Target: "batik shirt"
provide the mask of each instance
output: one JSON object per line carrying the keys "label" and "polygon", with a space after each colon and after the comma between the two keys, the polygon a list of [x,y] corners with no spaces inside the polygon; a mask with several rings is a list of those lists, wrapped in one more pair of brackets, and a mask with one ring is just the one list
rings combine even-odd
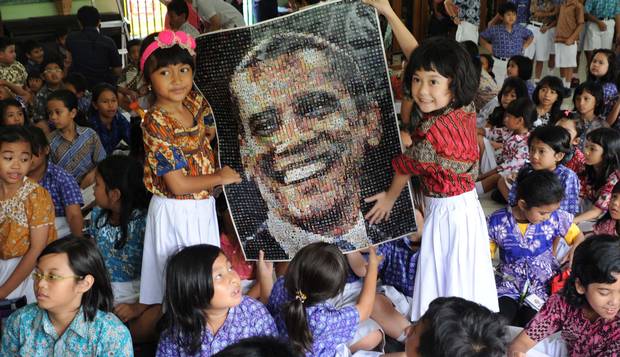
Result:
{"label": "batik shirt", "polygon": [[480,34],[480,37],[492,44],[493,56],[504,59],[508,59],[513,56],[523,54],[524,45],[527,40],[533,36],[532,32],[519,24],[514,24],[511,31],[509,32],[504,24],[500,24],[488,28]]}
{"label": "batik shirt", "polygon": [[[560,203],[560,209],[561,209],[574,215],[579,213],[580,209],[579,199],[580,187],[580,182],[576,173],[563,165],[558,165],[554,171],[554,174],[558,177],[564,188],[564,198]],[[516,181],[511,187],[508,198],[508,204],[511,206],[515,206],[517,201],[516,197],[518,184]]]}
{"label": "batik shirt", "polygon": [[88,173],[101,161],[106,158],[106,153],[96,132],[92,129],[75,125],[76,137],[71,141],[64,138],[58,129],[54,130],[49,136],[50,146],[50,157],[51,161],[61,167],[73,176],[80,183],[84,176]]}
{"label": "batik shirt", "polygon": [[[337,310],[333,305],[324,302],[320,302],[311,306],[305,307],[306,318],[309,329],[313,337],[313,342],[311,350],[306,353],[306,357],[313,357],[334,356],[338,345],[348,343],[353,339],[357,327],[360,321],[360,316],[356,306],[347,306]],[[280,277],[276,282],[272,290],[267,307],[269,311],[274,317],[280,335],[284,338],[288,338],[288,334],[283,315],[283,308],[286,303],[293,300],[284,287],[284,278]]]}
{"label": "batik shirt", "polygon": [[[193,356],[210,356],[239,341],[247,338],[259,336],[271,336],[275,337],[278,335],[275,323],[263,304],[247,296],[243,296],[240,304],[234,307],[230,308],[224,324],[220,328],[214,336],[208,327],[204,329],[201,338],[201,345],[199,351]],[[156,355],[159,357],[186,356],[192,356],[187,354],[183,346],[179,346],[177,342],[177,335],[173,328],[164,331],[160,338]]]}
{"label": "batik shirt", "polygon": [[555,239],[565,237],[572,225],[573,215],[569,213],[559,210],[552,213],[549,219],[537,224],[528,224],[524,235],[513,215],[512,210],[509,206],[495,212],[487,219],[492,251],[496,246],[500,251],[500,264],[498,269],[499,273],[496,277],[498,297],[506,296],[516,300],[524,293],[529,281],[526,295],[535,294],[545,301],[549,295],[549,281],[559,270],[559,263],[553,255],[553,243]]}
{"label": "batik shirt", "polygon": [[616,16],[614,15],[620,14],[620,2],[616,0],[617,1],[599,0],[587,0],[585,3],[585,11],[590,14],[600,19],[607,18],[612,18]]}
{"label": "batik shirt", "polygon": [[609,128],[609,124],[607,122],[605,117],[598,115],[594,119],[590,120],[584,119],[582,116],[581,120],[583,127],[582,134],[581,132],[580,139],[579,148],[582,152],[585,148],[585,144],[587,139],[587,134],[596,129],[601,128]]}
{"label": "batik shirt", "polygon": [[585,170],[585,157],[582,151],[578,147],[574,146],[570,155],[570,159],[566,162],[565,166],[575,172],[578,176],[582,174]]}
{"label": "batik shirt", "polygon": [[594,227],[593,228],[594,234],[606,234],[616,236],[618,236],[618,221],[614,219],[610,218],[607,218],[596,223]]}
{"label": "batik shirt", "polygon": [[130,121],[118,111],[112,120],[110,129],[109,130],[101,120],[98,114],[96,114],[90,117],[90,123],[98,135],[107,155],[111,155],[122,140],[128,145],[130,145]]}
{"label": "batik shirt", "polygon": [[561,331],[561,337],[566,342],[569,357],[620,357],[620,318],[618,314],[613,320],[606,320],[600,317],[592,321],[585,316],[583,308],[570,305],[563,296],[557,294],[550,297],[538,314],[529,322],[524,331],[533,341],[538,342],[554,333]]}
{"label": "batik shirt", "polygon": [[[605,83],[602,83],[603,87],[603,93],[604,109],[600,116],[606,118],[607,116],[612,110],[615,103],[619,99],[618,90],[616,84],[609,82]],[[614,126],[618,127],[616,124]],[[618,121],[615,122],[618,123]]]}
{"label": "batik shirt", "polygon": [[18,61],[14,61],[11,65],[0,64],[0,79],[4,80],[11,83],[18,85],[23,86],[25,85],[28,74],[24,66]]}
{"label": "batik shirt", "polygon": [[517,21],[515,22],[522,24],[527,24],[529,20],[530,14],[530,0],[509,0],[509,2],[514,3],[517,7]]}
{"label": "batik shirt", "polygon": [[47,120],[47,99],[50,94],[57,90],[62,88],[61,86],[55,90],[50,89],[45,83],[34,97],[33,104],[31,112],[31,117],[33,124],[43,120]]}
{"label": "batik shirt", "polygon": [[383,257],[379,265],[379,276],[381,284],[393,286],[397,290],[406,296],[413,297],[414,282],[419,254],[419,250],[413,248],[410,239],[405,237],[380,245],[377,249],[377,254]]}
{"label": "batik shirt", "polygon": [[507,139],[504,144],[502,150],[500,163],[498,164],[497,169],[499,173],[517,173],[529,158],[528,138],[530,133],[522,134],[514,134]]}
{"label": "batik shirt", "polygon": [[581,177],[581,188],[580,197],[587,199],[593,202],[595,207],[599,208],[600,210],[607,211],[612,194],[613,187],[618,183],[620,175],[620,170],[615,170],[607,179],[603,186],[596,191],[593,186],[587,182],[585,175]]}
{"label": "batik shirt", "polygon": [[551,112],[547,112],[543,114],[538,114],[537,119],[534,121],[533,125],[532,130],[538,127],[547,125],[550,123],[551,119]]}
{"label": "batik shirt", "polygon": [[91,222],[88,232],[90,236],[94,238],[97,243],[104,258],[105,264],[111,278],[111,282],[128,282],[140,280],[141,270],[144,235],[146,224],[146,211],[134,210],[130,216],[127,229],[127,238],[123,247],[119,249],[115,249],[115,244],[121,237],[122,232],[120,226],[114,226],[109,223],[108,218],[104,210],[99,207],[95,207],[91,214]]}
{"label": "batik shirt", "polygon": [[475,113],[465,112],[463,108],[455,109],[445,108],[436,112],[424,114],[417,123],[412,135],[413,144],[402,154],[393,159],[392,164],[395,171],[400,174],[419,175],[425,195],[433,197],[447,197],[456,196],[474,189],[474,185],[478,172],[479,151],[477,141],[476,118]]}
{"label": "batik shirt", "polygon": [[215,160],[214,153],[207,138],[207,125],[214,120],[210,104],[198,92],[192,92],[183,100],[183,104],[194,117],[194,126],[187,128],[182,127],[177,120],[168,114],[164,109],[156,107],[149,110],[142,123],[143,134],[146,156],[144,181],[147,189],[156,195],[176,199],[205,199],[210,197],[209,191],[205,190],[191,194],[175,195],[167,188],[163,177],[166,173],[181,169],[184,176],[194,176],[209,175],[215,173]]}
{"label": "batik shirt", "polygon": [[43,177],[38,183],[49,192],[54,203],[56,217],[62,217],[66,216],[65,207],[71,205],[83,206],[83,197],[79,185],[73,176],[59,166],[51,162],[47,162],[47,166],[46,171]]}
{"label": "batik shirt", "polygon": [[459,18],[464,21],[466,21],[477,26],[479,25],[480,21],[480,0],[455,0],[454,3],[459,9]]}
{"label": "batik shirt", "polygon": [[112,313],[108,313],[98,310],[93,321],[87,321],[81,308],[63,334],[59,337],[49,318],[47,311],[39,308],[35,302],[20,309],[10,315],[3,327],[2,344],[0,350],[4,356],[48,357],[52,356],[73,357],[108,356],[129,357],[133,356],[132,340],[128,328]]}
{"label": "batik shirt", "polygon": [[28,178],[24,178],[23,184],[13,196],[5,200],[0,201],[0,259],[4,260],[24,256],[30,247],[30,229],[46,226],[48,231],[47,244],[56,239],[54,205],[49,193],[41,186]]}

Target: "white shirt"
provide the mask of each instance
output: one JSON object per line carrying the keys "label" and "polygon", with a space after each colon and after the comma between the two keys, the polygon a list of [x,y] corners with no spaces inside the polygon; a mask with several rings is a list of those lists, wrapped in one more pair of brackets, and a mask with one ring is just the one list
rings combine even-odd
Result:
{"label": "white shirt", "polygon": [[200,35],[199,31],[193,26],[186,21],[186,22],[182,24],[179,28],[179,31],[182,31],[195,38]]}
{"label": "white shirt", "polygon": [[214,15],[219,15],[221,23],[222,29],[226,29],[245,26],[243,15],[232,5],[222,0],[192,0],[192,5],[196,10],[201,19],[208,22]]}

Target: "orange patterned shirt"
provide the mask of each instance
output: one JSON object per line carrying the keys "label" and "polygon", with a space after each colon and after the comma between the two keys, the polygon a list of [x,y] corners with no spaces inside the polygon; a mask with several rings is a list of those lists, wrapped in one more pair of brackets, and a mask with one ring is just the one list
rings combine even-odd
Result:
{"label": "orange patterned shirt", "polygon": [[175,195],[169,191],[162,176],[170,171],[181,170],[184,176],[197,176],[213,174],[215,170],[215,161],[214,154],[207,137],[207,123],[213,122],[213,112],[207,100],[198,93],[193,91],[184,99],[183,104],[193,115],[195,125],[190,128],[185,128],[174,118],[169,115],[164,109],[154,106],[147,113],[142,124],[144,143],[146,155],[144,180],[146,188],[154,194],[175,199],[207,199],[210,195],[208,190],[182,195]]}
{"label": "orange patterned shirt", "polygon": [[30,229],[48,225],[48,238],[47,243],[54,241],[56,237],[54,206],[51,196],[48,191],[35,182],[29,179],[25,179],[22,185],[14,196],[6,200],[0,201],[0,259],[7,260],[25,255],[29,248],[30,244]]}

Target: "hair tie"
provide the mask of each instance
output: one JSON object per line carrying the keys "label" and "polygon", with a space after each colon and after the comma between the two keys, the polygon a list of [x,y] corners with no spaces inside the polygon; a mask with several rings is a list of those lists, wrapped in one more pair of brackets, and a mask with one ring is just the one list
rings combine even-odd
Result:
{"label": "hair tie", "polygon": [[295,299],[300,301],[303,305],[307,297],[301,290],[297,290],[295,295]]}
{"label": "hair tie", "polygon": [[156,50],[160,48],[169,48],[178,45],[189,52],[193,57],[195,54],[196,43],[193,37],[182,31],[178,31],[164,30],[159,33],[151,44],[149,44],[143,53],[140,62],[140,70],[144,72],[144,66],[146,61],[152,54]]}
{"label": "hair tie", "polygon": [[565,117],[569,117],[572,112],[571,110],[564,110],[564,115]]}

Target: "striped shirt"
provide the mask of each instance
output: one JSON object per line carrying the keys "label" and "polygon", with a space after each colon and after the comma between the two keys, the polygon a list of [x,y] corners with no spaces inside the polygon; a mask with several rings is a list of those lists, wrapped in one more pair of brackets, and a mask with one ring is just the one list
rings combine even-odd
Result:
{"label": "striped shirt", "polygon": [[89,171],[96,167],[97,163],[105,159],[106,153],[96,132],[92,129],[75,125],[76,136],[72,142],[64,138],[58,129],[54,130],[49,136],[51,149],[50,156],[51,161],[61,167],[73,176],[79,183]]}

